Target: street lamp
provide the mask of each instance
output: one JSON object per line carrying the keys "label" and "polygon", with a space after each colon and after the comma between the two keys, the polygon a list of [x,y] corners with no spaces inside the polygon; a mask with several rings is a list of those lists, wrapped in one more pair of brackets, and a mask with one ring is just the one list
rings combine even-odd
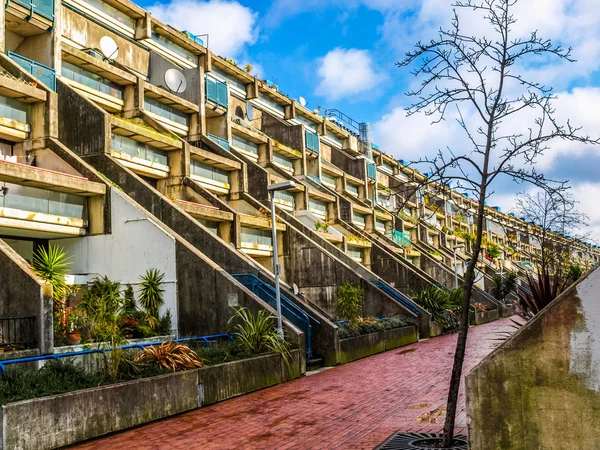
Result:
{"label": "street lamp", "polygon": [[284,336],[282,325],[281,303],[280,294],[280,285],[279,280],[280,266],[278,260],[277,237],[275,203],[275,191],[294,189],[296,187],[296,183],[292,181],[289,180],[269,185],[267,189],[270,194],[271,217],[272,227],[273,268],[275,279],[276,302],[277,318],[277,333],[283,340]]}
{"label": "street lamp", "polygon": [[458,288],[458,277],[457,268],[456,263],[457,265],[457,259],[456,254],[458,249],[464,248],[466,246],[463,244],[458,244],[453,246],[453,259],[454,263],[455,281],[455,288]]}

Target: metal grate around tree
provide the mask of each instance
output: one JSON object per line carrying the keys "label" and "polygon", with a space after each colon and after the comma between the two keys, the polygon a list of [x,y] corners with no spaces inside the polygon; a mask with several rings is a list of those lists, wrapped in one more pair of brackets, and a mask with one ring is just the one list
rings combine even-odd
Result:
{"label": "metal grate around tree", "polygon": [[440,447],[439,445],[443,439],[443,434],[439,433],[396,432],[374,450],[438,450],[442,448],[449,450],[467,450],[467,438],[462,435],[455,435],[452,447]]}

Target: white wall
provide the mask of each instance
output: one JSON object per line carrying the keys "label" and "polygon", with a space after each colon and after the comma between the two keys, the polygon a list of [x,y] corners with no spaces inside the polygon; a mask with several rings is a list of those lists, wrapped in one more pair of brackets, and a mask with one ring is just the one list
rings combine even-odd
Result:
{"label": "white wall", "polygon": [[119,281],[123,286],[130,283],[134,290],[138,290],[141,276],[150,268],[155,268],[164,273],[165,304],[159,309],[162,315],[167,309],[171,310],[173,333],[177,328],[177,299],[175,239],[145,213],[126,199],[121,192],[113,188],[111,192],[111,212],[112,234],[55,240],[51,243],[64,247],[68,255],[72,256],[71,272],[78,281],[86,278],[90,280],[97,276],[106,276],[112,281]]}

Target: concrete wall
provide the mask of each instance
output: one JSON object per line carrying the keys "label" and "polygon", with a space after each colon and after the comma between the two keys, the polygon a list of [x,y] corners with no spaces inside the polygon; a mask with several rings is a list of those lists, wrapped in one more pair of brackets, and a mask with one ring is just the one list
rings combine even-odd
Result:
{"label": "concrete wall", "polygon": [[72,257],[70,272],[75,275],[85,275],[90,281],[95,277],[107,276],[110,280],[120,282],[122,286],[131,285],[137,291],[140,286],[140,278],[149,268],[156,268],[165,275],[163,284],[165,303],[160,309],[160,313],[164,314],[168,308],[173,316],[173,333],[177,334],[177,281],[176,258],[176,241],[145,212],[128,201],[124,195],[116,189],[111,189],[111,206],[112,230],[110,234],[58,240],[50,243],[64,247],[66,252]]}
{"label": "concrete wall", "polygon": [[485,359],[467,376],[466,389],[470,448],[476,450],[501,449],[574,449],[600,449],[600,435],[597,431],[600,420],[600,330],[598,324],[600,320],[600,271],[596,270],[567,291]]}
{"label": "concrete wall", "polygon": [[304,147],[304,142],[303,125],[290,125],[268,114],[263,112],[262,119],[262,131],[267,135],[271,137],[275,140],[283,144],[296,150],[302,151]]}
{"label": "concrete wall", "polygon": [[53,347],[53,311],[52,286],[36,276],[30,265],[9,246],[4,241],[0,240],[0,318],[21,317],[35,316],[35,338],[41,353],[52,353]]}

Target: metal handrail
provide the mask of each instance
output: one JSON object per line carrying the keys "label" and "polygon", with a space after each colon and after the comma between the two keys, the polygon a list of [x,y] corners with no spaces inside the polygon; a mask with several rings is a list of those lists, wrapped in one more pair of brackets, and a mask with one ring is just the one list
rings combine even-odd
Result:
{"label": "metal handrail", "polygon": [[[98,353],[102,354],[106,357],[105,352],[114,350],[110,347],[107,347],[99,349],[90,349],[72,352],[35,356],[31,357],[17,358],[9,360],[0,361],[0,372],[3,378],[6,374],[6,365],[47,360],[51,360],[51,359],[59,361],[63,358]],[[232,343],[234,339],[230,334],[222,333],[224,334],[218,334],[185,338],[174,339],[173,342],[186,342],[190,341],[201,340],[205,342],[206,347],[210,347],[209,339],[228,338]],[[136,343],[118,347],[122,350],[137,348],[142,350],[146,347],[154,345],[159,345],[167,341],[166,340],[143,343]]]}
{"label": "metal handrail", "polygon": [[[307,359],[312,357],[312,349],[310,344],[312,331],[311,320],[318,322],[313,318],[308,315],[305,311],[285,296],[280,294],[283,315],[304,331],[305,335]],[[237,279],[242,284],[248,288],[271,306],[275,308],[275,289],[270,285],[253,274],[232,274],[231,276]]]}

